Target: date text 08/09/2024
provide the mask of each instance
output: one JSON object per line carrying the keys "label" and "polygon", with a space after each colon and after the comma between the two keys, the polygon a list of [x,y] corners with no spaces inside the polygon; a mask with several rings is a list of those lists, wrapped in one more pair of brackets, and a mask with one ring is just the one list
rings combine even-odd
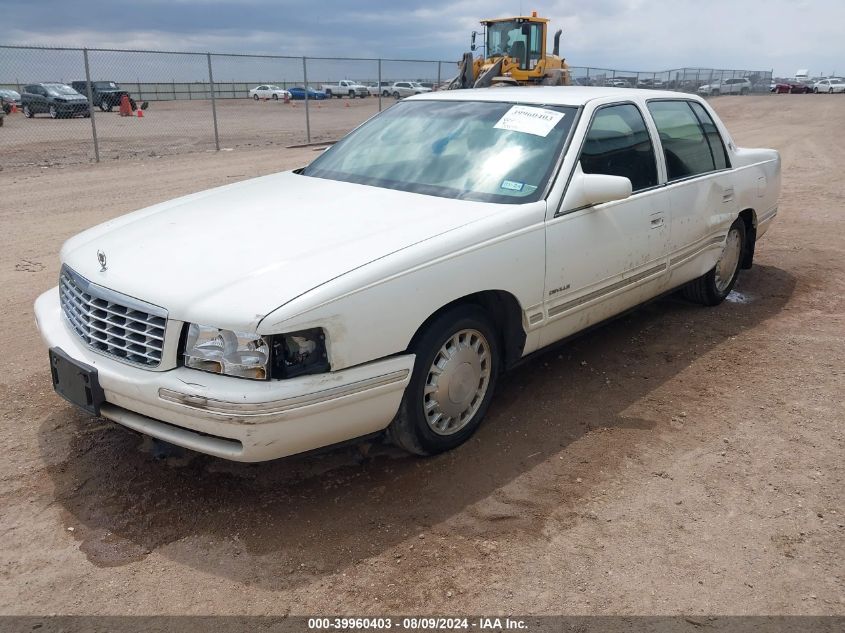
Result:
{"label": "date text 08/09/2024", "polygon": [[461,617],[406,617],[399,619],[395,619],[387,617],[353,617],[321,618],[308,618],[308,630],[376,630],[380,629],[419,630],[467,630],[472,629],[485,631],[518,630],[527,630],[527,624],[521,619],[494,617],[479,617],[475,618]]}

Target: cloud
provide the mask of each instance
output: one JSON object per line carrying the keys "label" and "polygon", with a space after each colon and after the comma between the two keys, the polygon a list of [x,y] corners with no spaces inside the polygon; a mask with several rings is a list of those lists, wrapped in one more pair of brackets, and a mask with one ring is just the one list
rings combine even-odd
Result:
{"label": "cloud", "polygon": [[[408,58],[457,60],[469,44],[469,34],[482,18],[507,16],[519,6],[516,1],[438,0],[410,3],[382,0],[327,0],[310,4],[280,0],[249,0],[243,3],[220,0],[111,0],[106,2],[87,0],[4,0],[2,44],[136,48],[292,55]],[[709,0],[705,2],[690,0],[556,0],[537,4],[541,14],[552,19],[552,29],[563,28],[562,51],[571,65],[638,70],[659,70],[688,66],[775,70],[777,74],[791,74],[799,67],[810,67],[814,73],[845,71],[845,47],[838,32],[845,23],[845,4],[840,0]],[[530,2],[521,2],[527,13],[534,8]]]}

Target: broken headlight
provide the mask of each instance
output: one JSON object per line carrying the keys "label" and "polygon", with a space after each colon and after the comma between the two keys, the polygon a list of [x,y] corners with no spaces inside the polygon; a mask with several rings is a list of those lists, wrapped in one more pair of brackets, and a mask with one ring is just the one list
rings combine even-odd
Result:
{"label": "broken headlight", "polygon": [[226,330],[195,324],[190,324],[187,331],[183,356],[185,366],[204,371],[257,380],[267,380],[269,373],[270,350],[268,340],[257,334]]}
{"label": "broken headlight", "polygon": [[272,339],[272,378],[290,378],[303,375],[327,372],[329,369],[324,332],[320,327],[282,335],[274,335]]}

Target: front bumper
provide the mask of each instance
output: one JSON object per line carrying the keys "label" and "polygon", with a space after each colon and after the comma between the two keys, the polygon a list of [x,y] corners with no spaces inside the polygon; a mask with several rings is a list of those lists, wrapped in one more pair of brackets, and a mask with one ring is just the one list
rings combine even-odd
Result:
{"label": "front bumper", "polygon": [[83,115],[89,113],[89,107],[87,102],[83,102],[81,103],[57,103],[53,104],[59,114],[66,115]]}
{"label": "front bumper", "polygon": [[96,368],[106,401],[101,408],[101,415],[132,429],[193,450],[236,461],[253,462],[278,458],[326,446],[383,430],[395,416],[412,372],[414,355],[402,355],[336,372],[284,380],[254,381],[206,373],[182,367],[164,371],[152,371],[129,365],[98,353],[85,345],[66,325],[59,304],[58,289],[54,288],[40,296],[34,305],[38,328],[48,348],[59,347],[70,357]]}

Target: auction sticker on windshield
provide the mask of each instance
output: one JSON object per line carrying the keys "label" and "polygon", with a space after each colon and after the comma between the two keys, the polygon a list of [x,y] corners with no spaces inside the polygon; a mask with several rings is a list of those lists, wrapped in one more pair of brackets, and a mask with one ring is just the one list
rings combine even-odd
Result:
{"label": "auction sticker on windshield", "polygon": [[512,106],[494,126],[494,128],[531,134],[538,136],[546,137],[565,114],[560,112],[543,108],[523,106]]}

